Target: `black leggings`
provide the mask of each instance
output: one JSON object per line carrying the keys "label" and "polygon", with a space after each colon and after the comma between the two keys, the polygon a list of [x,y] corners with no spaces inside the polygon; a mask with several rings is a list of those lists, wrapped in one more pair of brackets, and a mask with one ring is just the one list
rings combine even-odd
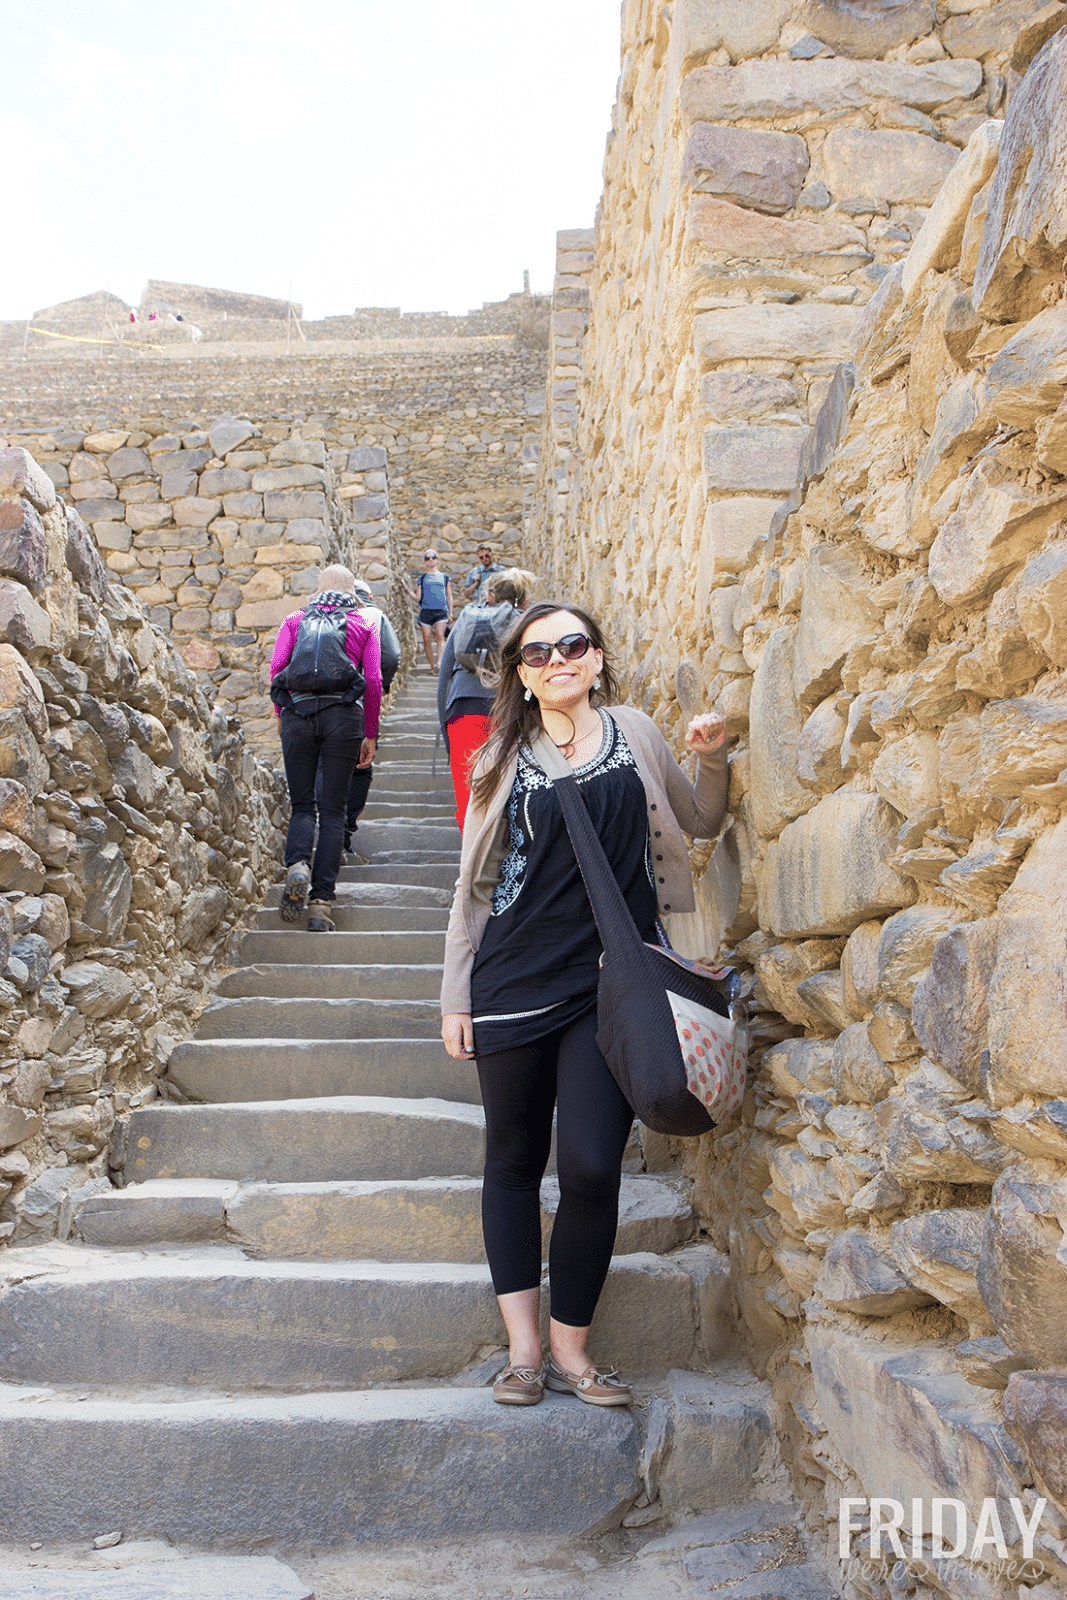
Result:
{"label": "black leggings", "polygon": [[589,1326],[608,1270],[617,1228],[621,1162],[634,1114],[615,1082],[595,1042],[596,1010],[530,1044],[476,1058],[488,1133],[482,1199],[484,1245],[498,1296],[540,1286],[541,1240],[539,1189],[550,1153],[553,1106],[557,1107],[556,1147],[560,1197],[548,1251],[552,1317],[576,1328]]}

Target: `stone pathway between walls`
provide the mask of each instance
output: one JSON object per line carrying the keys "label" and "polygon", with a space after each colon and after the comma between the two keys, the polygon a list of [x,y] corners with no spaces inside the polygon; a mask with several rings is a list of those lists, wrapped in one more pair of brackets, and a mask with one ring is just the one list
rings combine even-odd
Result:
{"label": "stone pathway between walls", "polygon": [[[125,1187],[84,1201],[69,1241],[7,1252],[0,1269],[0,1539],[0,1590],[6,1595],[150,1597],[192,1592],[219,1600],[300,1600],[314,1567],[319,1600],[360,1595],[623,1594],[621,1561],[641,1594],[685,1594],[824,1600],[829,1592],[804,1559],[768,1412],[766,1387],[729,1355],[726,1261],[695,1238],[695,1220],[681,1187],[633,1169],[625,1178],[619,1241],[591,1347],[637,1380],[639,1406],[609,1412],[554,1394],[535,1410],[496,1407],[486,1386],[501,1363],[502,1329],[482,1251],[478,1208],[484,1129],[474,1066],[449,1060],[439,1040],[439,961],[460,846],[444,753],[431,777],[435,686],[425,670],[415,674],[385,720],[378,770],[356,842],[371,864],[343,869],[334,934],[315,935],[279,922],[276,886],[192,1038],[175,1048],[168,1076],[190,1103],[155,1102],[132,1113],[125,1139]],[[279,1552],[301,1572],[221,1562],[173,1587],[175,1572],[207,1547]],[[474,1558],[472,1540],[506,1540],[489,1566]],[[125,1546],[90,1556],[92,1539],[121,1529]]]}

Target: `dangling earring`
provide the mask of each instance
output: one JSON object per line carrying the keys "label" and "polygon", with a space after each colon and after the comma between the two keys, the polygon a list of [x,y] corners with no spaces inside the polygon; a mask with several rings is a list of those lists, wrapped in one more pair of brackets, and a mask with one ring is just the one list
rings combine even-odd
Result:
{"label": "dangling earring", "polygon": [[524,701],[530,702],[532,698],[531,688],[527,687],[524,694]]}
{"label": "dangling earring", "polygon": [[594,680],[593,687],[594,691],[598,691],[601,687],[601,679],[599,675]]}

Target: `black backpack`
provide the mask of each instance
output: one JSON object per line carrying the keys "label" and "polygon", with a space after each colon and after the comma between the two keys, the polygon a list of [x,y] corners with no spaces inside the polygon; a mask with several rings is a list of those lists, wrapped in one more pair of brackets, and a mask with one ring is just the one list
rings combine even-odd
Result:
{"label": "black backpack", "polygon": [[291,659],[272,679],[271,697],[275,704],[308,714],[320,709],[323,704],[351,704],[362,697],[366,685],[363,676],[346,652],[348,617],[356,602],[348,604],[313,602],[303,611]]}

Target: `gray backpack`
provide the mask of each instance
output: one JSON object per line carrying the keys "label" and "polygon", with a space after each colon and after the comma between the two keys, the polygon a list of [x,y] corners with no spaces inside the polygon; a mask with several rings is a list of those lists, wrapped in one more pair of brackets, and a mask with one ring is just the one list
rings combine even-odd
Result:
{"label": "gray backpack", "polygon": [[509,631],[514,620],[520,613],[510,602],[504,601],[493,605],[470,604],[465,607],[456,622],[451,635],[455,660],[461,666],[474,673],[495,665],[499,658],[501,643]]}

